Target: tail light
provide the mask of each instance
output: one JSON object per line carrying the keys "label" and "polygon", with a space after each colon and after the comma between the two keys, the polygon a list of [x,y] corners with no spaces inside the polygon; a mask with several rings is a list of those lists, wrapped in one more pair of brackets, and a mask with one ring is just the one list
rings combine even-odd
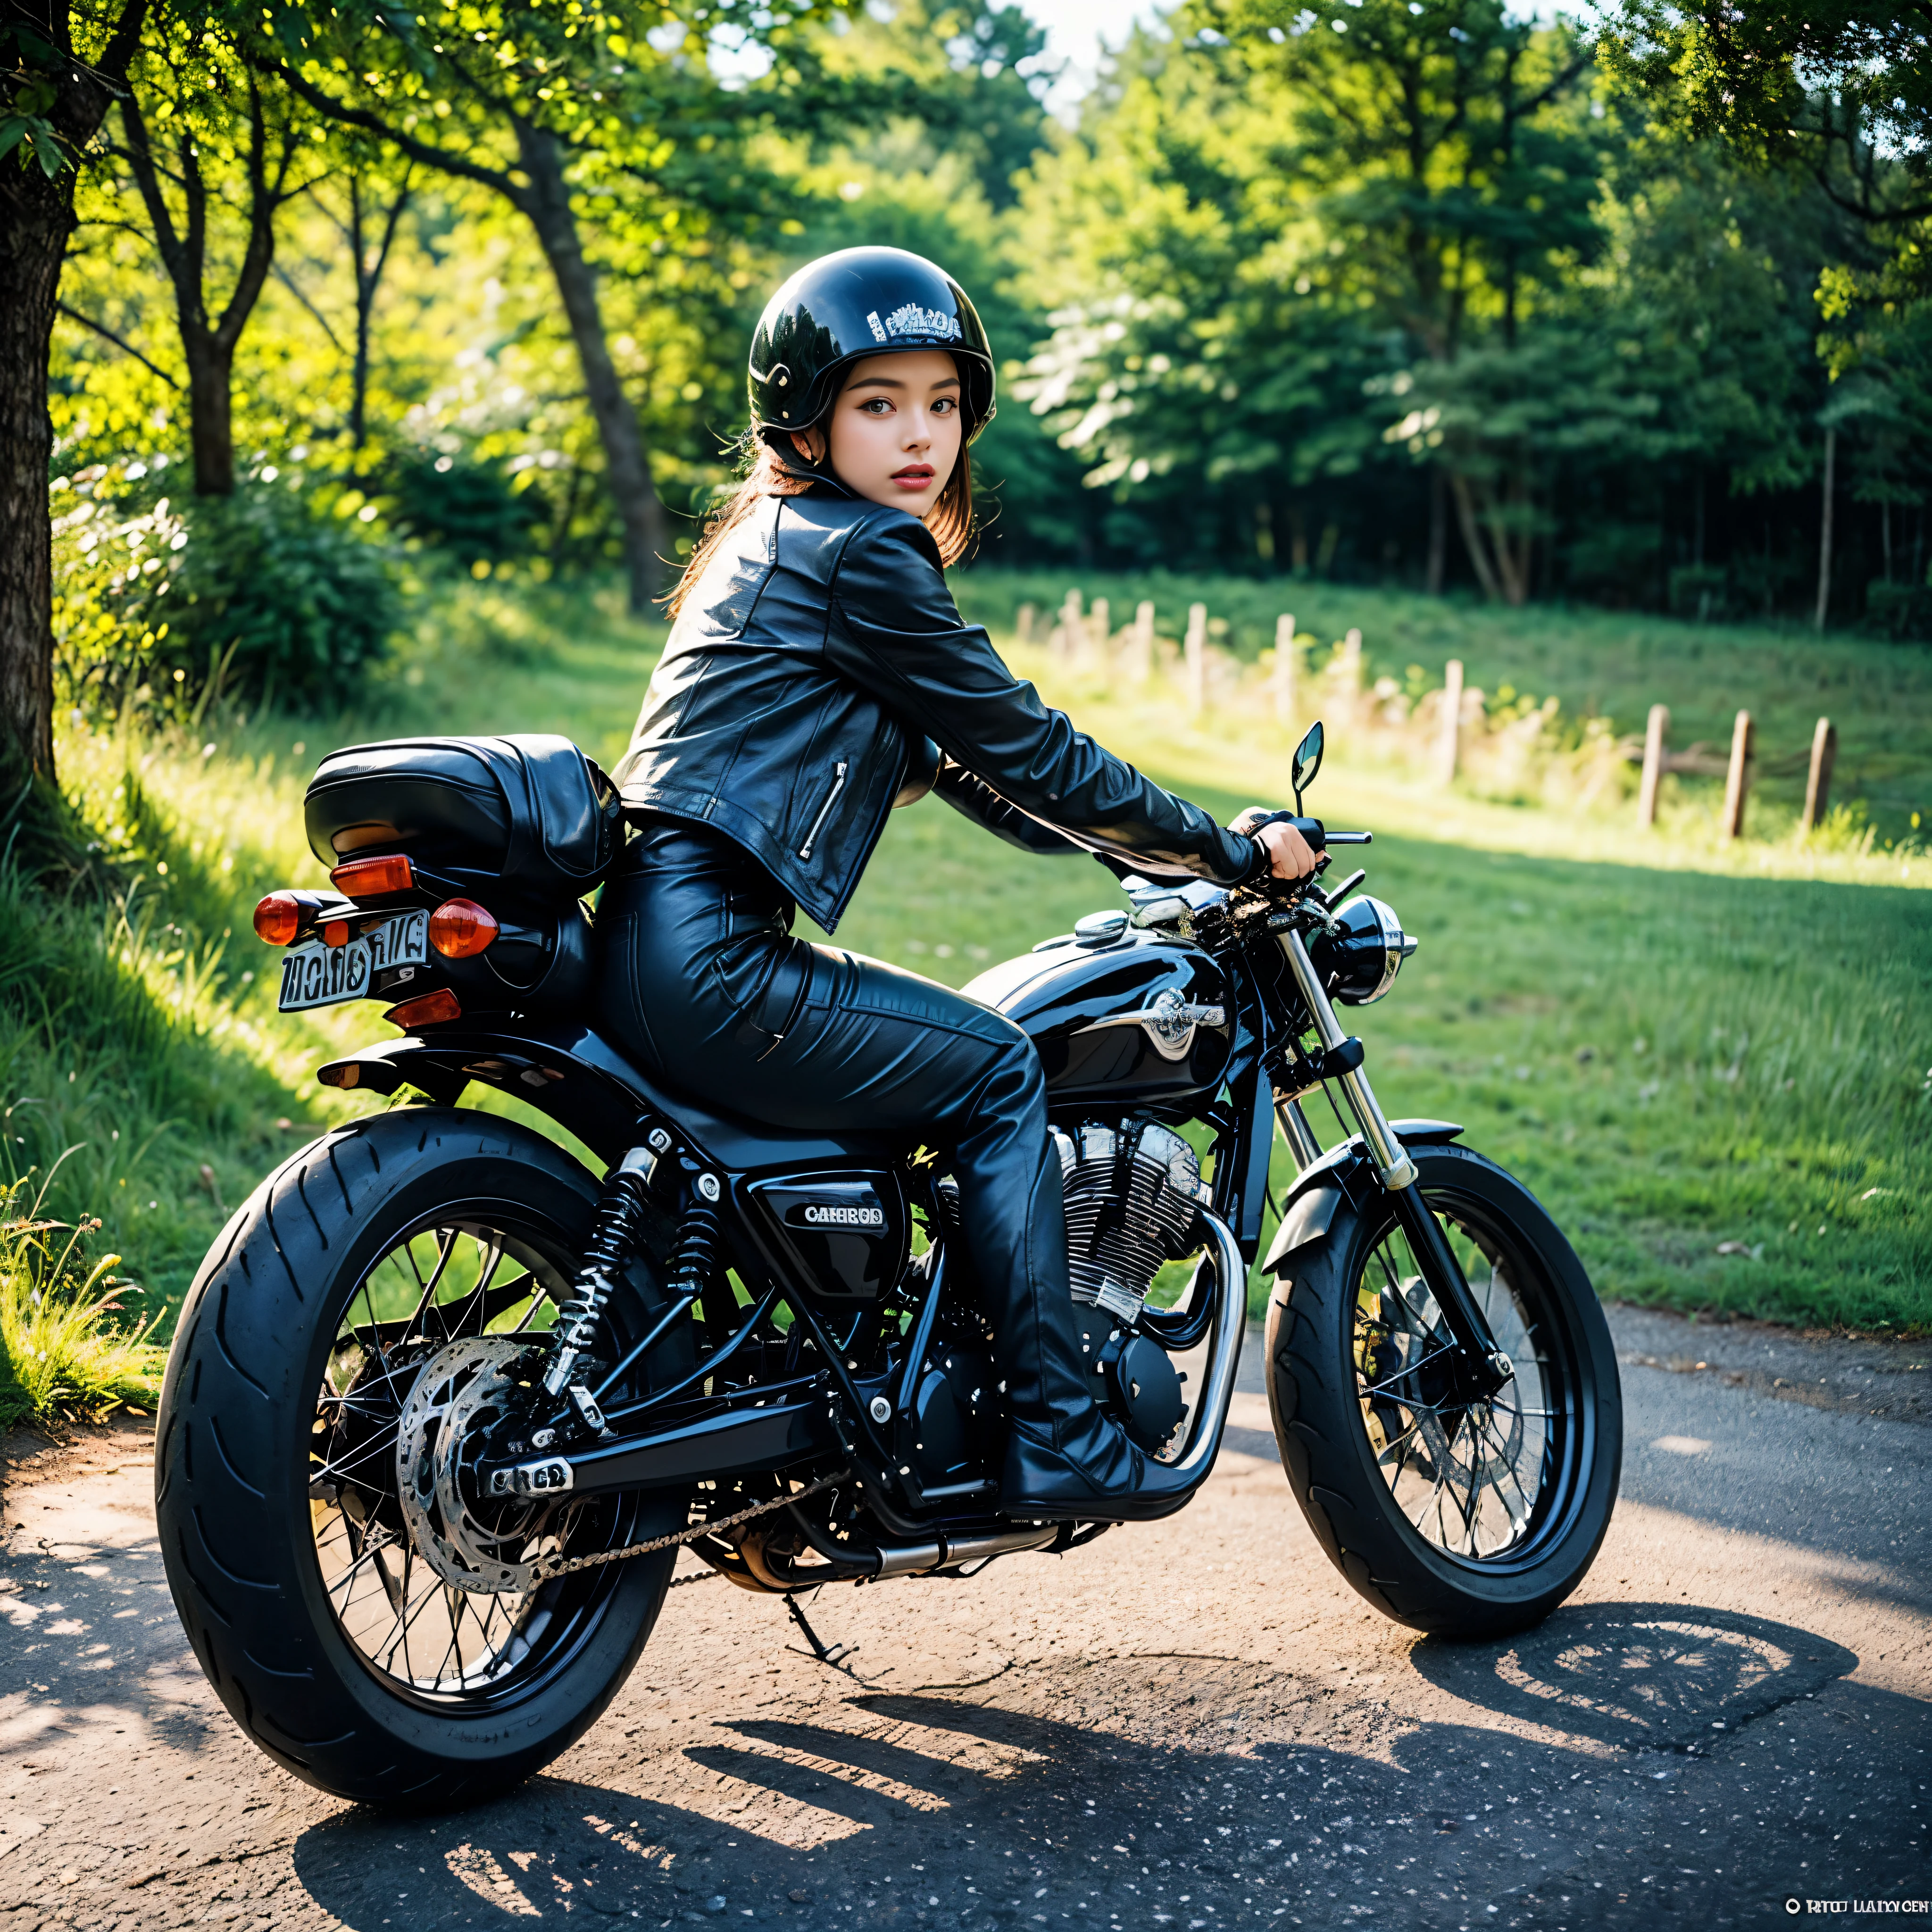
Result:
{"label": "tail light", "polygon": [[440,954],[451,958],[465,958],[482,953],[497,938],[500,928],[497,919],[483,906],[467,899],[458,898],[446,902],[431,914],[428,923],[429,942]]}
{"label": "tail light", "polygon": [[349,937],[349,927],[346,921],[340,920],[326,922],[320,929],[320,936],[325,946],[330,948],[339,948],[346,944]]}
{"label": "tail light", "polygon": [[382,1017],[406,1032],[419,1027],[452,1022],[461,1017],[461,1007],[454,994],[444,988],[404,1002],[388,1010]]}
{"label": "tail light", "polygon": [[299,926],[302,910],[300,902],[292,892],[283,891],[272,892],[259,902],[254,914],[254,927],[257,936],[266,944],[278,946],[289,945],[295,938]]}
{"label": "tail light", "polygon": [[352,898],[380,898],[408,892],[414,889],[413,872],[410,860],[404,855],[392,855],[349,861],[333,868],[329,876],[338,890]]}

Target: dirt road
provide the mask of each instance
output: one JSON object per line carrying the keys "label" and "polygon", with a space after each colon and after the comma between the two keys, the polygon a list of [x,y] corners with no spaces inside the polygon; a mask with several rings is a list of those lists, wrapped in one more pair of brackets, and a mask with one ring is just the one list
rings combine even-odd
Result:
{"label": "dirt road", "polygon": [[430,1928],[780,1919],[799,1926],[1240,1927],[1727,1926],[1784,1919],[1791,1899],[1924,1901],[1932,1892],[1932,1378],[1927,1351],[1826,1345],[1614,1310],[1630,1421],[1623,1502],[1585,1590],[1540,1630],[1507,1645],[1458,1648],[1420,1641],[1372,1615],[1318,1556],[1275,1461],[1252,1346],[1227,1452],[1202,1500],[1170,1524],[1116,1532],[1071,1558],[1010,1558],[972,1583],[906,1582],[823,1592],[811,1613],[827,1638],[859,1646],[848,1676],[802,1655],[782,1606],[710,1580],[679,1587],[633,1680],[583,1743],[516,1797],[454,1818],[406,1822],[350,1809],[296,1784],[243,1742],[189,1657],[168,1598],[154,1535],[146,1444],[130,1430],[16,1460],[5,1494],[0,1617],[0,1932],[58,1927]]}

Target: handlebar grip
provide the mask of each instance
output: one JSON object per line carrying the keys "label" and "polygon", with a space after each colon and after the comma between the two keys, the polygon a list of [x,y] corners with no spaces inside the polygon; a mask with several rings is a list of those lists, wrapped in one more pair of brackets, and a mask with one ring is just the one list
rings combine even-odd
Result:
{"label": "handlebar grip", "polygon": [[1331,846],[1350,845],[1367,845],[1372,843],[1374,836],[1371,831],[1358,832],[1330,832],[1327,834],[1326,843]]}
{"label": "handlebar grip", "polygon": [[1255,821],[1249,829],[1250,836],[1265,825],[1282,823],[1290,826],[1300,833],[1312,851],[1323,850],[1327,838],[1322,820],[1316,818],[1302,817],[1286,809],[1273,812]]}

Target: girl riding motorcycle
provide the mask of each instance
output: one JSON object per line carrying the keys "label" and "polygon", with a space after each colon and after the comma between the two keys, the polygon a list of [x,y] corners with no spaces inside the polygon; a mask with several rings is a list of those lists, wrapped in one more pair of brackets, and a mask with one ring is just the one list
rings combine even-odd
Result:
{"label": "girl riding motorcycle", "polygon": [[1304,877],[1315,860],[1299,832],[1253,806],[1226,828],[1096,745],[1007,670],[982,628],[963,623],[944,577],[972,533],[970,443],[994,415],[995,372],[987,337],[966,294],[934,264],[898,249],[866,247],[823,256],[790,278],[766,306],[749,357],[750,472],[706,530],[670,602],[676,621],[616,778],[639,835],[606,886],[598,916],[602,1023],[640,1064],[710,1103],[773,1125],[904,1130],[943,1145],[958,1183],[964,1240],[995,1342],[1011,1420],[1000,1506],[1010,1516],[1129,1520],[1162,1515],[1180,1498],[1169,1476],[1095,1406],[1073,1334],[1059,1165],[1048,1141],[1045,1080],[1036,1049],[1016,1024],[959,992],[892,965],[792,936],[796,910],[835,932],[893,807],[933,792],[998,836],[1037,854],[1090,852],[1121,873],[1234,885],[1262,874]]}

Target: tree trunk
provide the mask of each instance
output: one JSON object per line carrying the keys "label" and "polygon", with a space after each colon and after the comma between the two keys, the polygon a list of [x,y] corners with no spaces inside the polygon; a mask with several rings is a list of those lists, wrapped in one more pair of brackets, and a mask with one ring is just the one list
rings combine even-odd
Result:
{"label": "tree trunk", "polygon": [[352,448],[359,452],[366,444],[368,395],[372,360],[373,314],[378,290],[400,221],[411,198],[409,166],[406,163],[402,181],[385,217],[380,242],[371,259],[365,245],[360,178],[352,173],[348,186],[350,212],[349,235],[353,262],[356,302],[356,326],[352,376],[352,400],[350,423]]}
{"label": "tree trunk", "polygon": [[366,401],[370,356],[370,341],[374,292],[372,278],[366,272],[359,178],[352,172],[349,182],[350,233],[356,295],[356,313],[352,375],[352,398],[350,418],[351,448],[359,453],[366,440]]}
{"label": "tree trunk", "polygon": [[1450,484],[1465,546],[1485,595],[1492,602],[1502,601],[1501,589],[1490,560],[1470,480],[1460,472],[1451,474]]}
{"label": "tree trunk", "polygon": [[157,248],[174,294],[179,334],[190,378],[190,439],[196,493],[203,496],[231,495],[235,488],[232,386],[235,352],[273,264],[274,218],[283,200],[294,146],[286,125],[279,129],[280,155],[272,181],[268,164],[270,122],[252,73],[248,84],[249,145],[247,156],[246,241],[232,294],[218,320],[210,324],[207,294],[208,188],[196,145],[184,131],[177,141],[176,160],[186,211],[185,224],[178,230],[162,189],[144,116],[131,91],[122,103],[130,166],[148,214]]}
{"label": "tree trunk", "polygon": [[579,355],[589,403],[604,455],[608,483],[622,520],[632,611],[645,614],[669,580],[669,536],[662,506],[654,488],[640,424],[614,367],[599,307],[594,271],[585,259],[563,172],[563,152],[555,136],[519,118],[514,123],[522,166],[530,182],[526,208],[554,276]]}
{"label": "tree trunk", "polygon": [[189,373],[190,431],[195,493],[202,496],[232,495],[236,484],[232,418],[232,351],[206,330],[193,331],[184,316],[181,334]]}
{"label": "tree trunk", "polygon": [[52,330],[64,254],[74,224],[74,166],[94,138],[139,42],[146,19],[146,0],[127,0],[105,44],[88,63],[76,58],[66,0],[9,0],[8,23],[27,30],[52,59],[35,56],[25,34],[16,39],[15,62],[53,86],[56,99],[44,112],[68,164],[52,178],[23,145],[0,164],[0,764],[53,780],[52,574],[49,472],[53,432],[47,403]]}
{"label": "tree trunk", "polygon": [[74,180],[70,170],[50,181],[37,164],[24,167],[11,155],[0,168],[0,778],[10,795],[22,772],[52,774],[52,708],[51,539],[48,485],[52,432],[47,401],[51,338],[58,285],[72,218]]}
{"label": "tree trunk", "polygon": [[1826,628],[1830,600],[1832,579],[1837,430],[1832,427],[1826,430],[1822,495],[1822,501],[1815,628],[1822,633]]}
{"label": "tree trunk", "polygon": [[1448,482],[1442,464],[1432,464],[1430,483],[1430,521],[1426,572],[1426,590],[1429,596],[1438,598],[1443,592],[1445,579],[1448,526]]}

